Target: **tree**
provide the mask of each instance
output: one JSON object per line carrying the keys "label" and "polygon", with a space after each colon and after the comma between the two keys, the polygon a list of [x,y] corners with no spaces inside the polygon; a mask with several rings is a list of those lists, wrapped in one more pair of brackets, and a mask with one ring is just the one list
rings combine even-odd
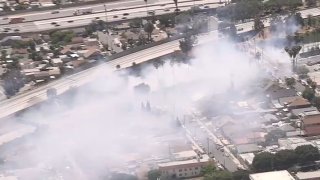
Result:
{"label": "tree", "polygon": [[310,27],[314,26],[314,20],[312,16],[312,15],[309,14],[307,17],[307,25]]}
{"label": "tree", "polygon": [[182,52],[186,54],[187,54],[192,50],[194,43],[195,45],[196,37],[194,36],[189,36],[187,35],[184,39],[179,41],[179,46]]}
{"label": "tree", "polygon": [[279,129],[274,129],[276,130],[272,130],[266,135],[265,136],[265,141],[268,145],[275,144],[277,143],[279,138],[281,138],[285,137],[285,132]]}
{"label": "tree", "polygon": [[229,32],[229,36],[233,38],[237,36],[237,29],[235,25],[236,24],[231,24],[230,27]]}
{"label": "tree", "polygon": [[232,174],[230,172],[226,171],[215,171],[214,173],[205,175],[204,178],[204,180],[233,180]]}
{"label": "tree", "polygon": [[255,18],[254,21],[254,30],[259,32],[264,29],[264,25],[260,18]]}
{"label": "tree", "polygon": [[298,146],[295,150],[296,155],[297,153],[297,159],[300,164],[303,164],[311,162],[318,160],[319,160],[319,152],[318,148],[311,145],[305,145],[301,146]]}
{"label": "tree", "polygon": [[289,168],[293,166],[297,163],[297,156],[294,150],[279,150],[275,155],[275,162],[274,164],[276,169],[279,170],[284,170]]}
{"label": "tree", "polygon": [[148,173],[148,180],[159,180],[157,179],[161,176],[161,172],[158,170],[150,170]]}
{"label": "tree", "polygon": [[309,100],[310,101],[315,97],[315,93],[313,89],[312,91],[312,89],[308,87],[303,91],[302,96],[302,97]]}
{"label": "tree", "polygon": [[144,0],[147,14],[148,17],[148,0]]}
{"label": "tree", "polygon": [[314,91],[317,87],[317,83],[313,81],[309,84]]}
{"label": "tree", "polygon": [[294,78],[292,77],[288,78],[285,78],[286,85],[290,87],[293,87],[294,86],[296,82]]}
{"label": "tree", "polygon": [[234,180],[250,180],[249,176],[250,172],[245,170],[239,170],[237,171],[236,171],[232,173],[233,177]]}
{"label": "tree", "polygon": [[24,86],[24,79],[20,71],[20,68],[18,62],[15,62],[9,66],[7,71],[3,74],[2,74],[1,78],[3,81],[3,87],[8,98],[14,95],[18,92],[20,88]]}
{"label": "tree", "polygon": [[151,41],[151,35],[154,29],[154,26],[152,22],[148,21],[145,25],[144,27],[144,31],[147,32],[148,36],[148,40]]}
{"label": "tree", "polygon": [[7,55],[7,51],[5,50],[1,50],[1,60],[4,61],[6,59]]}
{"label": "tree", "polygon": [[254,157],[252,164],[253,170],[256,172],[265,172],[274,170],[274,161],[275,155],[271,153],[267,152],[263,152],[258,154]]}
{"label": "tree", "polygon": [[293,71],[296,71],[297,69],[296,64],[297,66],[296,58],[297,54],[298,54],[302,47],[298,45],[291,47],[286,47],[285,50],[288,54],[292,60],[290,61],[292,61],[292,65]]}
{"label": "tree", "polygon": [[130,174],[120,173],[115,173],[107,180],[137,180],[139,179],[135,176]]}
{"label": "tree", "polygon": [[314,97],[313,101],[313,105],[318,108],[320,108],[320,97]]}
{"label": "tree", "polygon": [[317,0],[305,0],[307,6],[309,7],[313,7],[317,5]]}
{"label": "tree", "polygon": [[300,12],[296,12],[298,13],[295,13],[293,17],[294,17],[295,23],[296,23],[302,27],[304,26],[304,19],[302,17]]}
{"label": "tree", "polygon": [[178,0],[173,0],[176,8],[176,12],[178,12]]}
{"label": "tree", "polygon": [[213,174],[216,170],[215,166],[214,166],[211,164],[208,165],[201,169],[201,174],[204,175],[208,175]]}

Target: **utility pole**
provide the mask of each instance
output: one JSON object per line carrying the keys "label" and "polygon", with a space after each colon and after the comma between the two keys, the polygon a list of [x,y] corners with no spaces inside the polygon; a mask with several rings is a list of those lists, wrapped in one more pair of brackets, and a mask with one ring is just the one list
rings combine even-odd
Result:
{"label": "utility pole", "polygon": [[210,141],[208,140],[210,140],[207,136],[207,151],[209,152],[207,152],[209,156],[210,157],[209,153],[210,155],[210,146],[209,145]]}
{"label": "utility pole", "polygon": [[[107,8],[105,3],[104,6],[105,11],[105,15],[106,27],[107,25],[108,20],[107,13]],[[108,29],[107,27],[107,31],[108,33]]]}

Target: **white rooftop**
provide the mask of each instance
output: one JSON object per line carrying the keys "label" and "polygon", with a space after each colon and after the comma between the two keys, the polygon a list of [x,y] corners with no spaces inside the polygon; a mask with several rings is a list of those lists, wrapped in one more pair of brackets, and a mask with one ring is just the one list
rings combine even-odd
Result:
{"label": "white rooftop", "polygon": [[275,171],[262,173],[250,174],[249,176],[250,180],[295,180],[289,173],[288,171],[284,170],[282,171]]}
{"label": "white rooftop", "polygon": [[320,171],[313,171],[311,172],[298,172],[296,175],[296,177],[300,180],[306,180],[318,178],[320,177]]}
{"label": "white rooftop", "polygon": [[197,160],[199,159],[195,159],[180,161],[173,161],[165,163],[158,164],[159,167],[163,167],[174,166],[179,165],[192,164],[202,162],[208,162],[210,160],[208,156],[209,155],[203,155],[201,159]]}

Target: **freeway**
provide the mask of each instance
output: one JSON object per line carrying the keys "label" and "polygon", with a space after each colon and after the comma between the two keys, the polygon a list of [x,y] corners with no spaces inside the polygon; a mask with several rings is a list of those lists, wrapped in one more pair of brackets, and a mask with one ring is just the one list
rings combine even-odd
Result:
{"label": "freeway", "polygon": [[[174,12],[175,7],[174,3],[169,3],[165,1],[164,2],[158,3],[148,7],[142,6],[134,6],[125,8],[125,9],[110,10],[106,12],[102,10],[103,11],[98,11],[92,14],[83,15],[77,16],[69,15],[57,18],[43,20],[39,20],[15,24],[6,24],[1,26],[0,32],[10,33],[17,32],[32,32],[66,28],[83,26],[89,24],[94,20],[100,19],[106,21],[111,22],[148,16],[146,10],[150,11],[154,11],[155,15],[160,15]],[[188,10],[195,5],[200,6],[200,8],[215,8],[224,5],[216,2],[219,0],[208,0],[188,1],[186,0],[179,3],[179,10],[184,11]]]}
{"label": "freeway", "polygon": [[[67,76],[56,81],[54,81],[48,84],[22,94],[16,96],[1,102],[0,103],[0,119],[14,114],[15,113],[32,106],[43,101],[47,99],[46,93],[47,89],[53,88],[57,89],[57,93],[58,95],[63,93],[74,87],[79,87],[93,80],[98,76],[99,72],[102,72],[109,68],[114,71],[116,70],[116,66],[118,65],[122,68],[126,68],[132,66],[133,61],[137,64],[151,60],[155,58],[163,56],[171,53],[178,49],[179,49],[179,40],[175,40],[170,42],[146,49],[119,58],[97,66],[91,68],[69,76]],[[198,37],[199,43],[205,43],[213,40],[218,38],[217,31],[214,31],[209,34]]]}

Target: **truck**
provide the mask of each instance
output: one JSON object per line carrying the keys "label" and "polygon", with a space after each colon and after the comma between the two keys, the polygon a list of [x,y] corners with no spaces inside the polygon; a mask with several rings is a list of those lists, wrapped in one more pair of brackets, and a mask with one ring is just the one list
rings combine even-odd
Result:
{"label": "truck", "polygon": [[9,22],[11,24],[21,23],[26,19],[24,18],[19,17],[17,18],[11,18]]}
{"label": "truck", "polygon": [[93,11],[93,9],[89,8],[85,9],[79,9],[75,10],[73,14],[76,16],[79,15],[91,14]]}

